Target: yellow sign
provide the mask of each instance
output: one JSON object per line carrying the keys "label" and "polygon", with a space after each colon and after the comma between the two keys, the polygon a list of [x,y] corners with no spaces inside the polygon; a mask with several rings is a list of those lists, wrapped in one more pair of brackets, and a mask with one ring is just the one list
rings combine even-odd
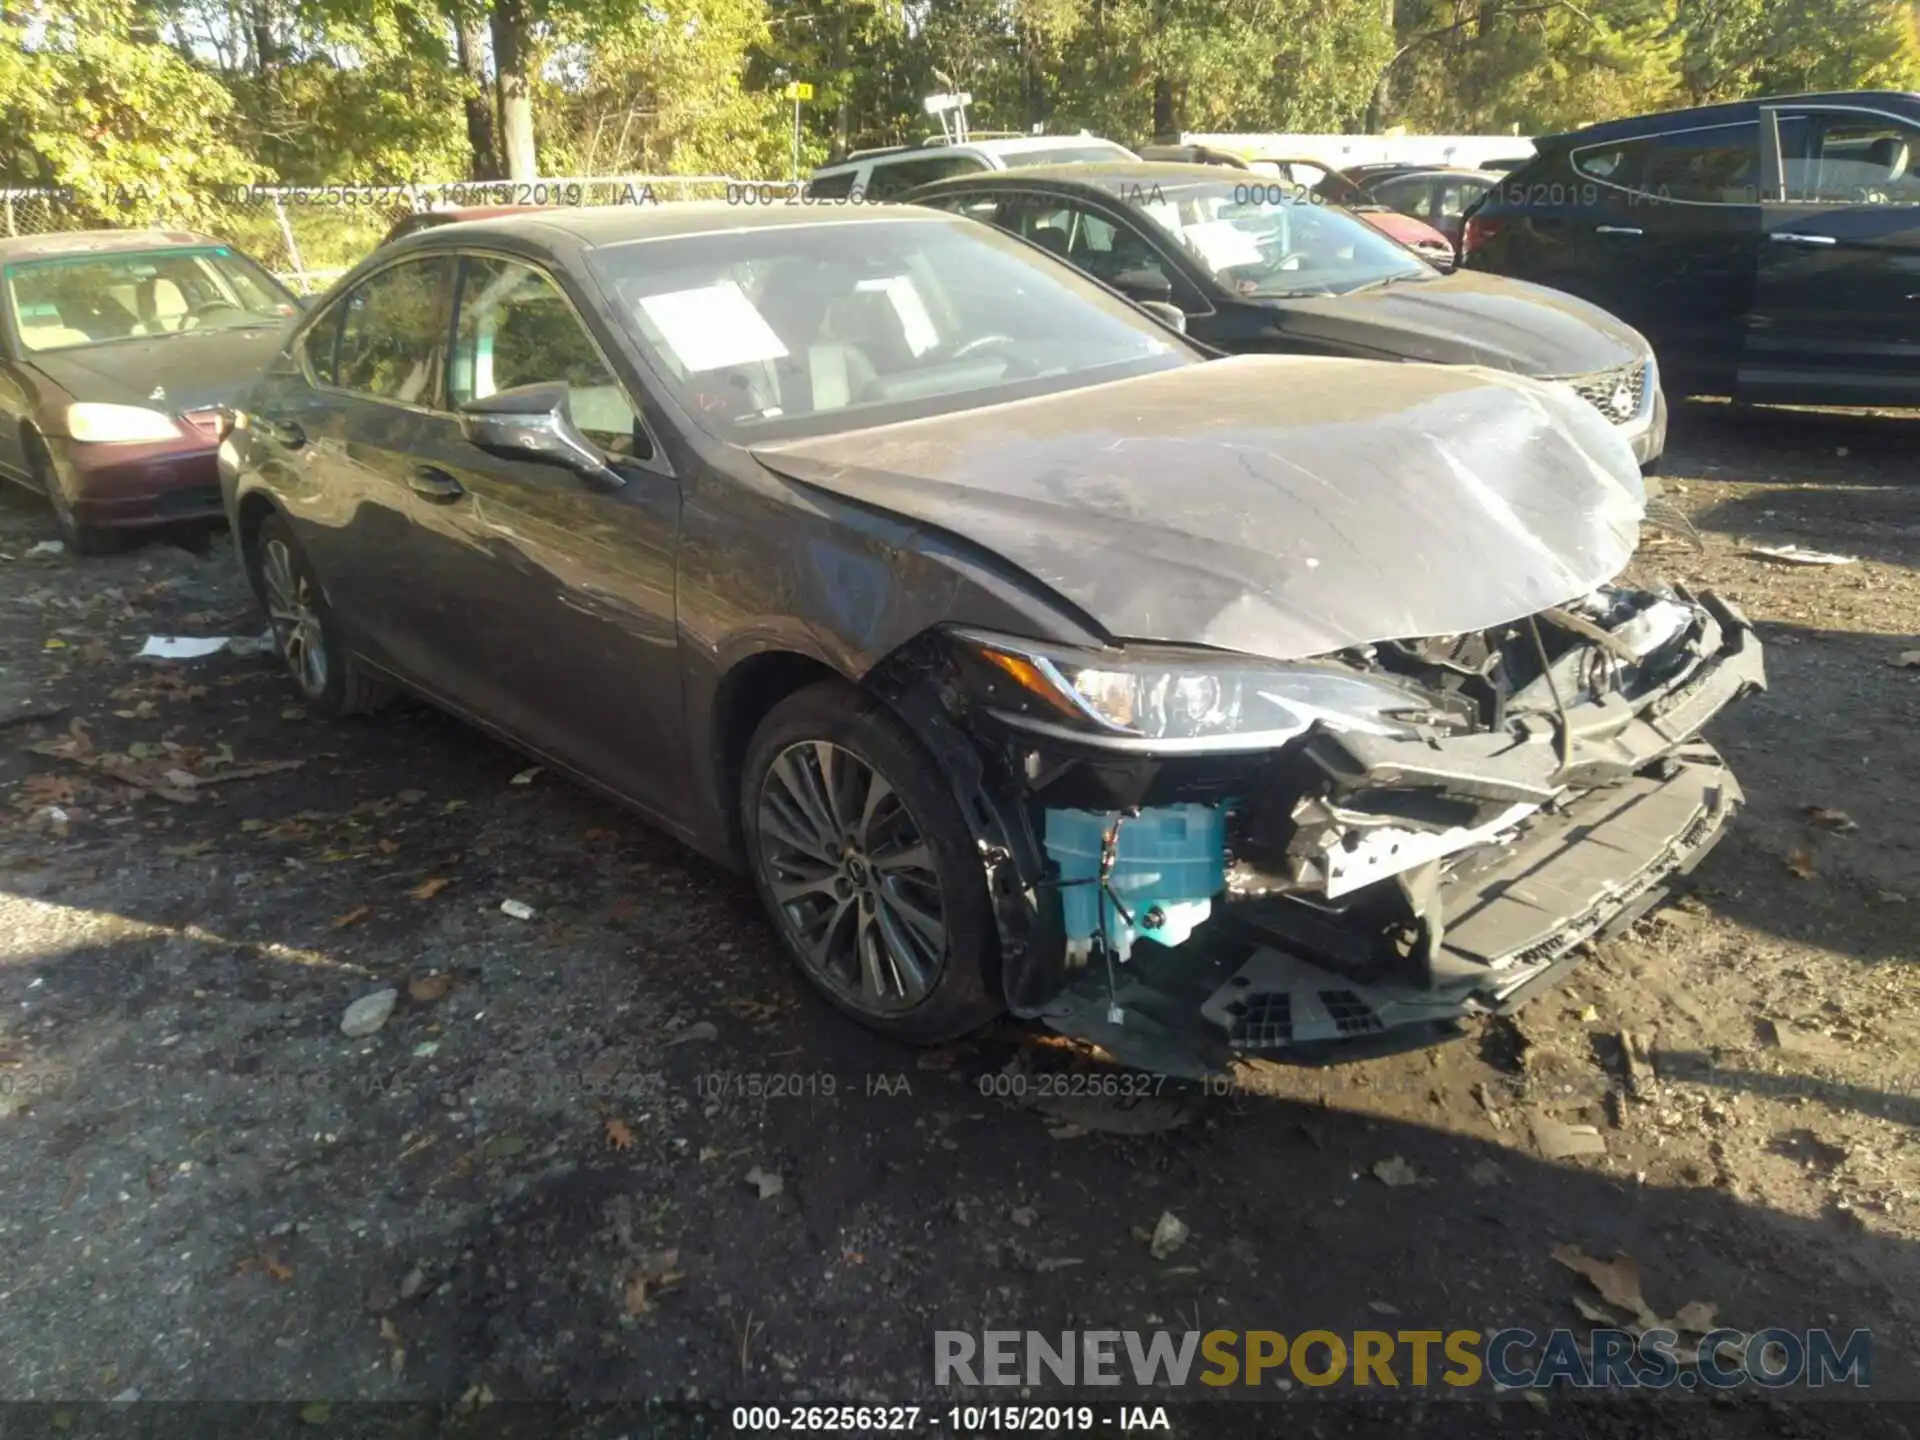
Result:
{"label": "yellow sign", "polygon": [[787,85],[785,91],[785,98],[797,101],[809,101],[813,99],[814,90],[812,84],[808,82],[792,82]]}

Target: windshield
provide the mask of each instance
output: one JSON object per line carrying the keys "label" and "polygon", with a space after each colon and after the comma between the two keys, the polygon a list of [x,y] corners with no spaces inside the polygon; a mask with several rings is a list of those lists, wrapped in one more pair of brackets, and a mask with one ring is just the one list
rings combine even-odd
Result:
{"label": "windshield", "polygon": [[19,262],[5,266],[7,292],[24,350],[31,352],[71,349],[131,339],[280,324],[299,310],[291,295],[259,267],[224,247],[208,246],[72,256]]}
{"label": "windshield", "polygon": [[1113,142],[1081,142],[1051,147],[1000,153],[999,157],[1004,165],[1009,168],[1067,163],[1097,163],[1129,160],[1135,158],[1131,152]]}
{"label": "windshield", "polygon": [[992,228],[944,217],[898,218],[780,225],[616,244],[591,252],[590,265],[662,380],[706,429],[740,445],[850,429],[1086,386],[1201,361],[1152,320],[1066,266],[1057,265]]}
{"label": "windshield", "polygon": [[1347,293],[1397,281],[1427,279],[1439,273],[1405,248],[1346,211],[1312,200],[1294,185],[1255,179],[1176,186],[1156,184],[1147,195],[1133,197],[1141,210],[1235,294],[1253,298]]}

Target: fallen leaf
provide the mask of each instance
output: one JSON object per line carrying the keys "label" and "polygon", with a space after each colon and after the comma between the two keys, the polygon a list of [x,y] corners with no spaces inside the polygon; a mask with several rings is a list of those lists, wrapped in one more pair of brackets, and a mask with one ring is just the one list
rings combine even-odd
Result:
{"label": "fallen leaf", "polygon": [[1416,1168],[1402,1157],[1396,1155],[1377,1162],[1372,1166],[1372,1173],[1386,1185],[1393,1188],[1417,1185],[1421,1178]]}
{"label": "fallen leaf", "polygon": [[1621,1320],[1615,1313],[1583,1296],[1577,1295],[1573,1297],[1573,1307],[1584,1319],[1596,1324],[1611,1327],[1618,1326]]}
{"label": "fallen leaf", "polygon": [[1009,1217],[1013,1224],[1022,1228],[1031,1228],[1037,1219],[1037,1210],[1029,1205],[1012,1209]]}
{"label": "fallen leaf", "polygon": [[415,977],[408,982],[408,994],[410,999],[418,1003],[432,1003],[444,997],[452,987],[454,977],[446,971]]}
{"label": "fallen leaf", "polygon": [[1036,1272],[1045,1273],[1080,1265],[1085,1262],[1078,1258],[1066,1257],[1046,1257],[1038,1260],[1035,1266]]}
{"label": "fallen leaf", "polygon": [[383,854],[396,854],[400,848],[398,843],[387,837],[382,837],[376,841],[376,848]]}
{"label": "fallen leaf", "polygon": [[1164,1211],[1157,1222],[1149,1241],[1150,1254],[1156,1259],[1164,1259],[1177,1251],[1184,1245],[1190,1234],[1190,1228],[1170,1211]]}
{"label": "fallen leaf", "polygon": [[432,899],[453,882],[449,877],[432,877],[415,886],[408,892],[411,898],[420,901]]}
{"label": "fallen leaf", "polygon": [[1643,1298],[1637,1263],[1623,1254],[1611,1260],[1601,1260],[1588,1255],[1577,1246],[1561,1242],[1553,1246],[1549,1254],[1558,1263],[1582,1276],[1608,1304],[1633,1315],[1641,1323],[1651,1329],[1659,1322]]}
{"label": "fallen leaf", "polygon": [[1845,811],[1821,806],[1807,806],[1803,812],[1811,822],[1839,833],[1846,833],[1858,830],[1858,825]]}
{"label": "fallen leaf", "polygon": [[617,1151],[625,1151],[632,1150],[636,1143],[632,1130],[621,1119],[610,1117],[605,1122],[606,1137],[610,1146]]}
{"label": "fallen leaf", "polygon": [[717,1039],[717,1028],[712,1022],[702,1020],[685,1027],[666,1043],[669,1048],[685,1044],[709,1041]]}
{"label": "fallen leaf", "polygon": [[1817,873],[1815,868],[1811,851],[1804,847],[1794,850],[1787,859],[1786,864],[1789,871],[1800,879],[1814,879]]}
{"label": "fallen leaf", "polygon": [[339,930],[356,924],[373,914],[373,907],[369,905],[362,905],[340,915],[330,922],[330,929]]}
{"label": "fallen leaf", "polygon": [[509,1159],[519,1156],[525,1151],[527,1144],[525,1138],[517,1134],[506,1134],[493,1137],[486,1142],[482,1148],[484,1157],[490,1160]]}
{"label": "fallen leaf", "polygon": [[685,1280],[685,1274],[677,1268],[678,1250],[667,1250],[646,1258],[627,1279],[623,1288],[625,1310],[628,1315],[636,1316],[649,1312],[656,1296],[678,1286]]}
{"label": "fallen leaf", "polygon": [[1669,1327],[1677,1332],[1705,1335],[1711,1332],[1716,1326],[1717,1305],[1709,1302],[1692,1301],[1681,1307],[1671,1320]]}
{"label": "fallen leaf", "polygon": [[530,785],[535,778],[542,772],[543,766],[534,766],[517,773],[510,780],[510,784],[520,786]]}
{"label": "fallen leaf", "polygon": [[776,1173],[769,1173],[757,1165],[746,1173],[743,1180],[757,1188],[759,1197],[763,1201],[777,1196],[784,1191],[784,1180]]}

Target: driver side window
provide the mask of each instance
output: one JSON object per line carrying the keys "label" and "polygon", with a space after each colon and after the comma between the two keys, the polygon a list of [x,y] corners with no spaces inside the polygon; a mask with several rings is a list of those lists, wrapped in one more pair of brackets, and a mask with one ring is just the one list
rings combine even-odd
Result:
{"label": "driver side window", "polygon": [[578,428],[609,453],[638,460],[652,453],[632,403],[597,346],[552,280],[529,266],[491,257],[465,256],[461,262],[455,338],[448,365],[447,390],[454,408],[518,386],[556,382],[567,385],[569,409]]}

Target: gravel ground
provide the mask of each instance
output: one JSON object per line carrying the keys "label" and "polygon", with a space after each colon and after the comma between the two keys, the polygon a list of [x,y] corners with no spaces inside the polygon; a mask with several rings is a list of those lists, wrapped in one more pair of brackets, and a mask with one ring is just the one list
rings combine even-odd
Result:
{"label": "gravel ground", "polygon": [[[1711,1303],[1724,1324],[1873,1330],[1875,1396],[1920,1398],[1906,1347],[1920,1293],[1920,998],[1914,982],[1920,841],[1920,643],[1920,415],[1758,411],[1689,404],[1678,413],[1667,475],[1706,543],[1650,542],[1639,570],[1720,588],[1761,625],[1774,685],[1717,726],[1750,805],[1682,897],[1517,1016],[1436,1051],[1329,1069],[1259,1067],[1233,1095],[1155,1080],[1147,1106],[1037,1100],[1039,1075],[1099,1076],[1095,1061],[1014,1025],[930,1054],[877,1041],[819,1004],[777,953],[744,883],[452,721],[417,705],[346,723],[309,716],[261,656],[136,660],[147,635],[257,635],[263,626],[221,536],[84,560],[33,551],[53,530],[25,496],[0,505],[0,1399],[299,1400],[930,1400],[934,1329],[1591,1327],[1599,1296],[1551,1252],[1632,1256],[1654,1312]],[[1865,1434],[1898,1407],[1670,1397],[1623,1417],[1556,1395],[1496,1410],[1562,1432],[1703,1434],[1732,1418],[1772,1433]],[[364,1039],[340,1033],[349,1003],[392,987],[393,1014]],[[1836,568],[1754,558],[1753,544],[1795,544],[1859,557]],[[1604,1154],[1551,1159],[1558,1125],[1591,1126]],[[1170,1211],[1191,1233],[1161,1259],[1143,1237]],[[1178,1411],[1185,1434],[1225,1433],[1217,1416]]]}

